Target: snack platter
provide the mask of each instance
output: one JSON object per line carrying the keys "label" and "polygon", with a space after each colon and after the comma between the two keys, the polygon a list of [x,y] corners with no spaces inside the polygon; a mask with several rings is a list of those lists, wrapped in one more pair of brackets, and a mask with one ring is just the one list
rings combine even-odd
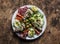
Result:
{"label": "snack platter", "polygon": [[29,40],[33,40],[39,37],[44,33],[46,26],[46,17],[44,13],[43,14],[42,10],[37,7],[33,5],[27,5],[23,6],[16,10],[12,17],[12,24],[13,32],[15,32],[17,36],[23,39]]}

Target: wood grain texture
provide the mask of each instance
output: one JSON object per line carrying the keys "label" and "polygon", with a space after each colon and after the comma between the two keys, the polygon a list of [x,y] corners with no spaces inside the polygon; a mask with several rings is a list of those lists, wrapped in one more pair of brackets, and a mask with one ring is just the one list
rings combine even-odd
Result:
{"label": "wood grain texture", "polygon": [[[0,44],[60,44],[60,0],[0,0]],[[19,39],[15,34],[14,35],[12,31],[11,22],[12,16],[16,9],[20,7],[20,6],[24,6],[22,5],[34,5],[40,8],[41,9],[42,9],[46,16],[47,20],[47,27],[44,34],[39,38],[33,41],[27,41]]]}

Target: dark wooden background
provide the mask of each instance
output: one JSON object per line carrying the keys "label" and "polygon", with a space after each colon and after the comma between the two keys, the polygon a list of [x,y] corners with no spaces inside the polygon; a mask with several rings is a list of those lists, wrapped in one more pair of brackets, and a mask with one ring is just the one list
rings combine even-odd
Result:
{"label": "dark wooden background", "polygon": [[[0,44],[60,44],[60,0],[0,0]],[[11,22],[12,16],[16,9],[20,7],[20,6],[24,6],[22,5],[34,5],[40,8],[41,9],[42,9],[46,16],[47,20],[47,26],[44,34],[39,38],[33,41],[27,41],[19,39],[16,35],[14,35],[12,31]]]}

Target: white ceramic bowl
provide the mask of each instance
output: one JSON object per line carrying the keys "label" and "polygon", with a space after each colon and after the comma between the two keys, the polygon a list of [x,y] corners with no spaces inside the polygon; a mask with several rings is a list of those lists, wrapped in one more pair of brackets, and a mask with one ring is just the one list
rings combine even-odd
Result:
{"label": "white ceramic bowl", "polygon": [[[42,30],[42,31],[38,36],[34,35],[34,39],[32,36],[32,38],[26,37],[26,40],[33,40],[39,37],[44,33],[46,26],[46,17],[42,10],[41,9],[37,7],[38,9],[44,17],[44,24]],[[14,32],[15,28],[13,27],[13,23],[15,19],[17,12],[18,14],[18,8],[13,15],[12,18],[12,27]],[[27,5],[20,7],[21,8],[26,7],[24,6],[31,7],[35,5],[33,5]],[[19,38],[20,34],[18,33],[16,33]]]}

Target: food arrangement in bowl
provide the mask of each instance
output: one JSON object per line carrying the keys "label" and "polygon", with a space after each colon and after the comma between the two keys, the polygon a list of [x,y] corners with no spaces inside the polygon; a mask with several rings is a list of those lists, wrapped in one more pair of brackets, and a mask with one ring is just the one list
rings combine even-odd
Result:
{"label": "food arrangement in bowl", "polygon": [[45,30],[46,26],[46,18],[44,14],[38,7],[31,5],[26,5],[24,6],[23,6],[16,10],[12,18],[12,26],[13,30],[17,35],[18,36],[23,39],[30,40],[36,39],[37,38],[42,35]]}

